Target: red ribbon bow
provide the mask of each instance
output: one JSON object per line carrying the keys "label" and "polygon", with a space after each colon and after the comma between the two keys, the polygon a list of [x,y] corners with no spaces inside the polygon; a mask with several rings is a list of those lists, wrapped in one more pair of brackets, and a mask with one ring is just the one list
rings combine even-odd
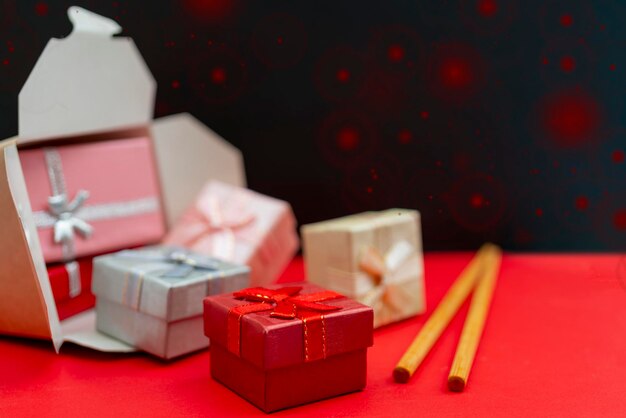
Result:
{"label": "red ribbon bow", "polygon": [[271,310],[270,317],[285,319],[301,319],[303,323],[304,355],[305,362],[326,358],[326,328],[324,318],[324,313],[340,310],[341,307],[322,304],[320,302],[344,297],[343,295],[330,291],[324,291],[300,296],[301,287],[285,287],[274,290],[257,287],[241,290],[233,294],[235,298],[256,302],[234,307],[229,310],[227,320],[227,349],[237,355],[241,354],[241,319],[246,314]]}

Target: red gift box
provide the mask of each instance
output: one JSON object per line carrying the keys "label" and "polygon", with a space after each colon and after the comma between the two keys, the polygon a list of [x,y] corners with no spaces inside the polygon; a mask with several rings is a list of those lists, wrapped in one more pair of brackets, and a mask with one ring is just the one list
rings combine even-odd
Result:
{"label": "red gift box", "polygon": [[211,375],[218,381],[266,412],[270,412],[363,389],[366,384],[366,352],[373,342],[373,309],[341,295],[310,284],[300,286],[260,288],[253,288],[234,293],[208,297],[204,301],[204,315],[205,333],[211,340]]}
{"label": "red gift box", "polygon": [[92,265],[92,257],[87,257],[77,261],[66,263],[49,265],[47,268],[49,279],[56,305],[59,318],[61,320],[65,319],[95,306],[95,297],[91,291]]}

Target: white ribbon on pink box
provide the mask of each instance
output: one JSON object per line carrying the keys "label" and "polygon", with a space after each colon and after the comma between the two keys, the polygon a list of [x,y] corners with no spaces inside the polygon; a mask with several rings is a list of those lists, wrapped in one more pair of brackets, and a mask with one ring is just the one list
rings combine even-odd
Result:
{"label": "white ribbon on pink box", "polygon": [[296,222],[290,205],[286,202],[257,193],[250,190],[229,185],[216,181],[210,181],[203,189],[196,200],[176,223],[163,240],[165,244],[183,246],[199,253],[233,262],[251,266],[251,285],[264,285],[275,281],[295,254],[299,246],[299,242],[296,231]]}

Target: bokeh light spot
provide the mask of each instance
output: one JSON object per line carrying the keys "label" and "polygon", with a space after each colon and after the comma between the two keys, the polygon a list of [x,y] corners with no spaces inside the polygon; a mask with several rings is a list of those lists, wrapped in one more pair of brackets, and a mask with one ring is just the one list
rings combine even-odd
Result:
{"label": "bokeh light spot", "polygon": [[573,25],[573,16],[570,14],[562,14],[559,19],[559,23],[564,27],[569,27]]}
{"label": "bokeh light spot", "polygon": [[478,0],[476,6],[479,14],[484,17],[493,17],[498,11],[498,5],[496,0]]}
{"label": "bokeh light spot", "polygon": [[39,2],[35,4],[35,13],[39,16],[45,16],[48,14],[49,10],[49,8],[47,4],[43,2]]}
{"label": "bokeh light spot", "polygon": [[180,82],[177,80],[173,80],[171,84],[172,88],[174,89],[178,89],[180,86]]}
{"label": "bokeh light spot", "polygon": [[613,162],[618,164],[624,162],[626,157],[625,152],[622,150],[614,150],[612,153],[611,157]]}
{"label": "bokeh light spot", "polygon": [[225,83],[227,78],[227,74],[225,69],[220,67],[216,67],[211,70],[211,80],[213,84],[223,84]]}
{"label": "bokeh light spot", "polygon": [[588,209],[589,205],[589,199],[585,196],[577,196],[575,200],[575,206],[577,210],[582,211]]}
{"label": "bokeh light spot", "polygon": [[577,91],[573,91],[551,96],[544,104],[541,117],[542,117],[544,128],[552,139],[562,146],[576,146],[580,144],[598,139],[597,136],[601,123],[601,113],[599,103],[592,97]]}
{"label": "bokeh light spot", "polygon": [[340,149],[344,151],[351,151],[355,150],[358,146],[360,141],[360,137],[359,132],[355,129],[351,127],[345,127],[341,128],[337,134],[337,144]]}
{"label": "bokeh light spot", "polygon": [[469,64],[463,60],[449,59],[442,66],[442,78],[445,85],[452,88],[463,88],[471,83],[473,78]]}
{"label": "bokeh light spot", "polygon": [[342,68],[337,71],[336,75],[336,79],[340,82],[345,83],[349,81],[351,76],[350,71],[344,68]]}
{"label": "bokeh light spot", "polygon": [[538,217],[542,217],[543,215],[543,209],[539,208],[538,207],[535,211],[535,215]]}
{"label": "bokeh light spot", "polygon": [[616,229],[622,231],[626,230],[626,209],[618,209],[614,214],[613,219],[613,223]]}
{"label": "bokeh light spot", "polygon": [[616,69],[616,64],[610,64],[609,66],[609,70],[611,71],[615,71]]}
{"label": "bokeh light spot", "polygon": [[466,87],[471,84],[473,80],[473,76],[470,64],[462,59],[451,58],[444,61],[441,68],[441,75],[443,83],[446,87],[454,89],[461,89]]}
{"label": "bokeh light spot", "polygon": [[561,70],[567,73],[570,73],[575,70],[576,66],[576,62],[574,58],[571,56],[567,55],[560,58],[560,66]]}
{"label": "bokeh light spot", "polygon": [[485,62],[478,52],[470,45],[455,43],[437,45],[434,57],[431,60],[429,69],[430,77],[432,77],[432,87],[435,93],[442,99],[446,101],[459,103],[464,101],[475,95],[484,85],[487,76]]}
{"label": "bokeh light spot", "polygon": [[480,208],[485,204],[485,200],[483,195],[479,193],[475,193],[471,195],[470,200],[470,205],[474,208]]}
{"label": "bokeh light spot", "polygon": [[225,18],[234,10],[234,0],[183,0],[183,6],[189,14],[197,19],[200,19],[208,21],[217,21]]}
{"label": "bokeh light spot", "polygon": [[388,59],[392,62],[399,62],[403,60],[405,56],[405,50],[402,46],[395,44],[389,46],[387,53]]}
{"label": "bokeh light spot", "polygon": [[399,131],[397,136],[399,143],[404,145],[409,143],[411,142],[413,137],[412,132],[408,129],[403,129]]}

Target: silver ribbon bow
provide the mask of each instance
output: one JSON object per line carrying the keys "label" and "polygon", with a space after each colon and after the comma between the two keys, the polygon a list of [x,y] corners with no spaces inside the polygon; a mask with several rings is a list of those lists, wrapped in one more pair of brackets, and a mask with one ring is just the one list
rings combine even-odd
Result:
{"label": "silver ribbon bow", "polygon": [[62,245],[63,258],[66,262],[75,259],[74,238],[75,232],[87,239],[92,233],[94,228],[87,222],[105,219],[112,219],[156,212],[159,208],[159,199],[153,196],[128,201],[103,203],[92,205],[85,205],[85,201],[89,198],[89,192],[85,190],[79,190],[74,199],[70,201],[68,196],[61,157],[58,151],[54,148],[44,148],[44,156],[52,195],[48,199],[48,209],[44,211],[35,211],[33,215],[37,228],[54,228],[54,243]]}
{"label": "silver ribbon bow", "polygon": [[89,192],[85,190],[79,190],[74,198],[70,203],[66,193],[50,196],[48,199],[50,213],[56,218],[54,225],[54,242],[67,244],[72,243],[74,236],[74,231],[78,232],[83,238],[88,238],[93,232],[93,227],[85,221],[77,217],[76,213],[89,197]]}
{"label": "silver ribbon bow", "polygon": [[160,252],[156,252],[131,250],[125,250],[117,253],[116,256],[125,257],[146,261],[159,262],[173,265],[173,267],[160,274],[161,277],[176,278],[185,278],[192,272],[197,269],[211,271],[219,270],[220,264],[217,260],[194,254],[182,249],[171,249]]}
{"label": "silver ribbon bow", "polygon": [[[184,249],[174,248],[163,248],[159,249],[125,250],[113,254],[118,257],[122,257],[154,264],[142,265],[130,268],[130,274],[126,275],[123,296],[122,295],[123,304],[130,307],[135,310],[140,310],[141,301],[143,292],[143,285],[145,274],[154,274],[163,277],[177,279],[184,279],[196,269],[200,269],[208,271],[215,271],[220,269],[220,264],[217,260],[190,253]],[[164,272],[158,273],[159,270],[163,269],[163,264],[171,265],[171,268],[166,268]]]}

